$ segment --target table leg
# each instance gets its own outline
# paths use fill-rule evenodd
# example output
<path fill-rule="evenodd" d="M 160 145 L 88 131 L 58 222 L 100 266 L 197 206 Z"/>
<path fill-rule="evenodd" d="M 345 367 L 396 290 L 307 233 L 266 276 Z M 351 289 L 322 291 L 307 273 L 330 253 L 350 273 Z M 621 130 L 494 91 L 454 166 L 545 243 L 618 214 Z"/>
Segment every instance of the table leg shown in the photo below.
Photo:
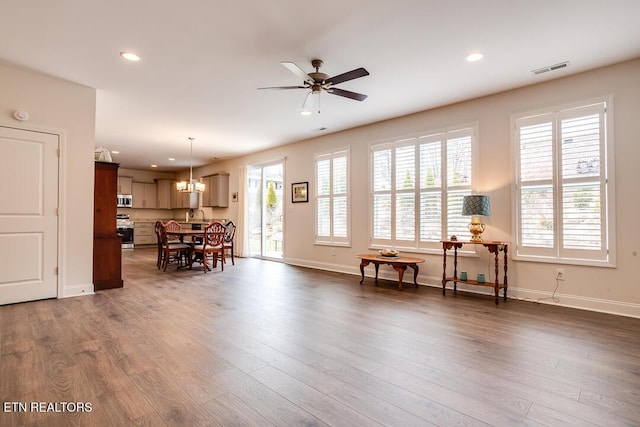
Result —
<path fill-rule="evenodd" d="M 446 283 L 447 282 L 446 277 L 446 269 L 447 251 L 446 246 L 447 245 L 443 244 L 443 267 L 442 286 L 442 291 L 443 295 L 445 295 Z"/>
<path fill-rule="evenodd" d="M 416 287 L 417 289 L 417 286 L 418 288 L 417 279 L 419 268 L 417 264 L 409 264 L 408 266 L 412 268 L 414 272 L 414 284 Z"/>
<path fill-rule="evenodd" d="M 499 270 L 499 250 L 496 249 L 495 254 L 495 283 L 494 287 L 495 297 L 495 304 L 498 305 L 499 303 L 499 276 L 498 278 Z"/>
<path fill-rule="evenodd" d="M 406 270 L 407 266 L 406 264 L 391 264 L 394 269 L 398 272 L 398 278 L 399 276 L 398 283 L 398 288 L 399 290 L 403 290 L 402 280 L 403 280 L 404 271 Z"/>
<path fill-rule="evenodd" d="M 370 261 L 363 259 L 361 261 L 360 267 L 361 275 L 361 279 L 360 284 L 362 284 L 364 280 L 365 277 L 364 272 L 364 266 L 365 268 L 368 264 L 369 266 Z"/>
<path fill-rule="evenodd" d="M 507 270 L 508 270 L 507 263 L 507 255 L 508 247 L 506 244 L 503 248 L 504 256 L 504 279 L 503 284 L 504 282 L 503 295 L 504 301 L 507 301 L 507 291 L 508 287 Z"/>
<path fill-rule="evenodd" d="M 453 281 L 454 287 L 453 286 L 454 292 L 454 294 L 457 294 L 457 282 L 455 278 L 459 277 L 458 276 L 457 271 L 457 246 L 454 246 L 454 283 Z"/>
<path fill-rule="evenodd" d="M 375 282 L 377 286 L 378 281 L 378 277 L 379 267 L 380 264 L 378 263 L 374 263 L 375 271 Z"/>

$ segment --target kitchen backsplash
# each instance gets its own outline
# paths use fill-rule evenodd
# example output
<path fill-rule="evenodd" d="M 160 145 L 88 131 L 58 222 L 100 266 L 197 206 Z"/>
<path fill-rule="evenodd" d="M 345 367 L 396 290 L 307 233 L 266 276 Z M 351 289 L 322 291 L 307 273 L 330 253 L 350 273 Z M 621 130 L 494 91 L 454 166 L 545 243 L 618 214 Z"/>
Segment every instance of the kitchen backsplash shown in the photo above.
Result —
<path fill-rule="evenodd" d="M 168 220 L 173 219 L 179 222 L 185 222 L 187 213 L 189 212 L 189 209 L 175 209 L 171 210 L 161 209 L 147 209 L 125 208 L 118 208 L 117 213 L 129 215 L 131 220 L 146 221 L 154 221 L 158 219 L 163 220 Z M 189 218 L 189 222 L 208 222 L 213 218 L 219 218 L 221 213 L 214 214 L 213 209 L 204 207 L 204 208 L 194 210 L 194 216 Z"/>

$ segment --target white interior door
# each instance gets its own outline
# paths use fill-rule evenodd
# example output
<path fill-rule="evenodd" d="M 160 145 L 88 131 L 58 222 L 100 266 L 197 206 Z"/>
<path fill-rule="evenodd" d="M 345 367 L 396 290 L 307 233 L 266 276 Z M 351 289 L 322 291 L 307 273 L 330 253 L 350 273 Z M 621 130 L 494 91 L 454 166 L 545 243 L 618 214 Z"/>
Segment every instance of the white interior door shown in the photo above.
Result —
<path fill-rule="evenodd" d="M 58 199 L 58 135 L 17 129 L 0 126 L 0 228 L 0 304 L 5 304 L 57 297 Z"/>

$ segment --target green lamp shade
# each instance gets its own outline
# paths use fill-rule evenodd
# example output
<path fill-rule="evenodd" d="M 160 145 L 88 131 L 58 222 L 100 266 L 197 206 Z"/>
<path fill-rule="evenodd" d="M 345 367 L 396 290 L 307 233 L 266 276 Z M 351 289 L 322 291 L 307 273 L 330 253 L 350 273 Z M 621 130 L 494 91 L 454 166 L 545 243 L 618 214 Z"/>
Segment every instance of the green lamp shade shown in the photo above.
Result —
<path fill-rule="evenodd" d="M 471 195 L 467 196 L 464 196 L 463 201 L 462 211 L 462 215 L 473 215 L 490 216 L 491 213 L 490 208 L 490 200 L 488 196 L 484 195 Z"/>

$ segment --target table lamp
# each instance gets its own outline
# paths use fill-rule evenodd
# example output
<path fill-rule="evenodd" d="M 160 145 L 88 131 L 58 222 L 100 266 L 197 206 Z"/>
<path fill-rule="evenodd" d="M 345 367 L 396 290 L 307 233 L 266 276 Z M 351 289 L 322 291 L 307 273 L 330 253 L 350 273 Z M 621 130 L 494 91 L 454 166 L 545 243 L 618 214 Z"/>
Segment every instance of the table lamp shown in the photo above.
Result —
<path fill-rule="evenodd" d="M 469 225 L 469 230 L 472 235 L 471 240 L 473 242 L 482 242 L 481 234 L 485 229 L 485 225 L 477 216 L 490 216 L 490 200 L 488 196 L 484 195 L 470 195 L 468 196 L 464 196 L 463 200 L 462 215 L 469 215 L 473 216 L 471 223 Z"/>

